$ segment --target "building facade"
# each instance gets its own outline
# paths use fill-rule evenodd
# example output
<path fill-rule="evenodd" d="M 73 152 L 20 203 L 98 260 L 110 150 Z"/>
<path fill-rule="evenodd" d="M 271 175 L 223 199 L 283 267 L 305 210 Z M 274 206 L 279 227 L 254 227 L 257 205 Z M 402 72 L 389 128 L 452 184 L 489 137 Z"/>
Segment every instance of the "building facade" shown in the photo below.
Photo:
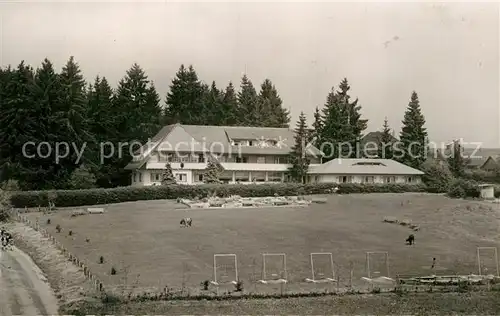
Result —
<path fill-rule="evenodd" d="M 289 182 L 288 170 L 291 166 L 289 162 L 289 154 L 295 144 L 294 132 L 287 128 L 201 126 L 176 124 L 166 126 L 135 154 L 133 160 L 126 168 L 132 171 L 131 180 L 132 186 L 160 185 L 166 165 L 170 164 L 177 183 L 190 185 L 203 183 L 208 159 L 216 159 L 223 168 L 219 178 L 222 182 L 231 184 L 238 183 L 245 184 L 256 183 Z M 309 171 L 306 181 L 310 183 L 420 183 L 423 172 L 389 159 L 335 159 L 322 164 L 323 153 L 314 146 L 307 146 L 306 154 L 310 161 Z"/>
<path fill-rule="evenodd" d="M 379 184 L 401 183 L 402 184 L 417 184 L 422 182 L 421 177 L 424 173 L 421 171 L 410 167 L 390 159 L 334 159 L 321 165 L 311 167 L 309 171 L 308 180 L 309 183 L 356 183 Z"/>
<path fill-rule="evenodd" d="M 202 184 L 209 156 L 216 159 L 224 169 L 219 178 L 225 183 L 262 183 L 287 181 L 287 171 L 290 166 L 288 156 L 295 143 L 294 132 L 287 128 L 234 127 L 212 126 L 200 126 L 175 124 L 164 127 L 160 132 L 136 153 L 132 162 L 125 168 L 132 171 L 132 185 L 139 186 L 161 184 L 161 177 L 168 162 L 178 183 L 183 184 Z M 306 152 L 313 166 L 320 164 L 323 153 L 313 146 L 308 146 Z"/>

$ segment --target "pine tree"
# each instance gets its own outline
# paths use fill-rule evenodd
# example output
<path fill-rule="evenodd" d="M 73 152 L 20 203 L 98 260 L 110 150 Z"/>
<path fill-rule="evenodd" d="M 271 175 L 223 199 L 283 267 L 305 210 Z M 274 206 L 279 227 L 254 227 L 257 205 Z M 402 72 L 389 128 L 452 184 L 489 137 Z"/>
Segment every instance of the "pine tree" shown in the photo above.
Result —
<path fill-rule="evenodd" d="M 358 105 L 358 98 L 351 103 L 349 94 L 350 86 L 346 78 L 344 78 L 339 86 L 339 91 L 337 91 L 337 98 L 341 121 L 339 125 L 344 126 L 341 130 L 341 142 L 350 146 L 341 146 L 341 153 L 342 157 L 353 158 L 358 157 L 357 149 L 359 146 L 360 141 L 363 135 L 364 130 L 366 130 L 368 120 L 362 119 L 360 114 L 361 106 Z"/>
<path fill-rule="evenodd" d="M 222 120 L 221 125 L 230 126 L 236 126 L 242 120 L 239 116 L 239 112 L 237 95 L 233 85 L 230 81 L 226 88 L 222 98 L 222 108 L 224 115 L 224 119 Z"/>
<path fill-rule="evenodd" d="M 377 144 L 378 153 L 378 157 L 380 158 L 387 159 L 391 159 L 393 158 L 394 150 L 393 145 L 394 147 L 394 138 L 393 138 L 391 130 L 389 126 L 387 118 L 385 118 L 384 121 L 383 128 L 381 136 L 380 134 L 379 144 Z"/>
<path fill-rule="evenodd" d="M 313 145 L 318 147 L 319 148 L 321 146 L 316 146 L 321 144 L 320 135 L 321 137 L 321 130 L 323 125 L 321 113 L 318 107 L 316 107 L 314 114 L 314 121 L 312 125 L 312 132 L 309 139 L 310 142 L 313 142 Z"/>
<path fill-rule="evenodd" d="M 240 123 L 241 126 L 259 126 L 259 114 L 257 108 L 257 93 L 252 83 L 245 73 L 241 80 L 241 89 L 238 93 L 238 106 L 240 111 L 239 116 L 241 120 Z"/>
<path fill-rule="evenodd" d="M 257 107 L 255 115 L 256 119 L 255 126 L 272 127 L 288 127 L 290 120 L 290 112 L 282 107 L 282 101 L 278 93 L 276 88 L 268 78 L 262 83 L 260 92 L 257 98 Z"/>
<path fill-rule="evenodd" d="M 174 175 L 173 174 L 171 166 L 168 162 L 165 166 L 166 168 L 163 173 L 162 175 L 162 179 L 161 184 L 164 185 L 176 184 L 176 180 Z"/>
<path fill-rule="evenodd" d="M 465 173 L 465 169 L 467 162 L 463 154 L 463 148 L 460 140 L 454 140 L 451 146 L 451 151 L 452 151 L 451 155 L 447 158 L 448 165 L 451 172 L 454 176 L 458 178 L 463 177 Z"/>
<path fill-rule="evenodd" d="M 400 141 L 402 153 L 397 155 L 397 160 L 414 168 L 419 169 L 427 158 L 428 135 L 425 126 L 425 118 L 421 111 L 417 93 L 414 91 L 411 96 L 411 99 L 404 116 L 402 130 L 400 134 Z"/>
<path fill-rule="evenodd" d="M 305 183 L 310 161 L 307 155 L 307 127 L 305 114 L 302 111 L 296 124 L 295 135 L 295 144 L 291 151 L 290 156 L 291 166 L 289 170 L 290 177 L 296 181 L 301 183 Z"/>
<path fill-rule="evenodd" d="M 169 124 L 177 123 L 199 125 L 206 125 L 205 121 L 208 113 L 204 104 L 207 90 L 198 78 L 197 74 L 192 66 L 186 68 L 182 64 L 171 83 L 169 92 L 166 99 L 166 107 L 164 113 L 166 122 Z"/>
<path fill-rule="evenodd" d="M 88 125 L 86 109 L 87 105 L 85 83 L 84 79 L 78 64 L 74 60 L 72 55 L 63 68 L 60 75 L 61 79 L 62 89 L 61 93 L 62 98 L 56 113 L 55 114 L 59 123 L 59 141 L 64 141 L 68 144 L 73 144 L 70 147 L 71 154 L 60 162 L 64 170 L 67 174 L 67 181 L 70 181 L 71 173 L 81 164 L 85 162 L 88 164 L 92 163 L 90 151 L 83 151 L 83 159 L 78 160 L 79 153 L 75 151 L 74 146 L 78 148 L 82 148 L 84 144 L 94 141 L 93 136 L 88 131 Z"/>
<path fill-rule="evenodd" d="M 34 70 L 22 61 L 15 70 L 9 67 L 1 71 L 0 84 L 0 148 L 1 182 L 11 179 L 17 179 L 22 189 L 30 189 L 37 188 L 37 185 L 30 183 L 30 179 L 36 179 L 37 161 L 38 158 L 28 158 L 29 156 L 36 155 L 36 149 L 29 146 L 25 148 L 25 153 L 23 153 L 23 145 L 31 141 L 37 143 L 43 139 L 46 130 L 41 128 L 41 122 L 45 121 L 43 114 L 42 109 L 36 106 L 33 99 L 34 81 Z"/>
<path fill-rule="evenodd" d="M 367 120 L 361 118 L 360 112 L 361 108 L 358 104 L 358 98 L 351 103 L 349 93 L 350 88 L 347 79 L 343 79 L 339 86 L 339 89 L 336 93 L 333 87 L 327 97 L 327 101 L 322 112 L 322 125 L 320 137 L 322 143 L 328 143 L 330 146 L 324 146 L 323 150 L 325 154 L 325 161 L 341 157 L 346 158 L 353 158 L 358 156 L 358 149 L 360 141 L 367 126 Z"/>
<path fill-rule="evenodd" d="M 115 112 L 115 120 L 117 135 L 115 142 L 115 155 L 118 155 L 118 142 L 130 144 L 127 148 L 121 152 L 121 157 L 112 160 L 117 171 L 113 176 L 112 183 L 113 186 L 126 185 L 130 182 L 130 173 L 123 169 L 131 159 L 131 153 L 132 144 L 138 143 L 144 145 L 152 135 L 156 134 L 161 127 L 161 108 L 159 104 L 159 98 L 153 85 L 148 79 L 145 73 L 139 65 L 134 64 L 127 72 L 125 77 L 120 81 L 117 90 L 113 99 L 113 108 Z M 138 151 L 139 147 L 136 146 L 132 148 Z"/>
<path fill-rule="evenodd" d="M 207 115 L 204 122 L 204 125 L 210 125 L 219 126 L 224 125 L 225 119 L 225 115 L 223 107 L 223 95 L 216 85 L 214 80 L 211 85 L 206 94 L 205 107 L 206 107 Z"/>
<path fill-rule="evenodd" d="M 340 156 L 340 152 L 338 144 L 341 140 L 341 136 L 340 131 L 342 127 L 340 116 L 340 111 L 338 106 L 337 97 L 335 92 L 333 87 L 327 96 L 327 99 L 323 109 L 322 110 L 321 121 L 322 119 L 322 127 L 320 130 L 319 138 L 322 144 L 330 144 L 327 146 L 321 146 L 324 153 L 324 161 L 328 161 L 332 159 L 338 158 Z"/>

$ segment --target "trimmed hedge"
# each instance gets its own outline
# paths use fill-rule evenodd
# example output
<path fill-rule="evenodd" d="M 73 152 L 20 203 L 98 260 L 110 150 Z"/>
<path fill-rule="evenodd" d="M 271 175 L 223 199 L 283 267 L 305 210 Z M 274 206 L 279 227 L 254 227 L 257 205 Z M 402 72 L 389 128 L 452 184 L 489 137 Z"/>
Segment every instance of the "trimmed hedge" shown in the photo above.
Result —
<path fill-rule="evenodd" d="M 204 197 L 214 194 L 221 196 L 239 195 L 243 197 L 260 197 L 277 195 L 282 196 L 321 194 L 329 193 L 333 188 L 338 187 L 340 194 L 359 193 L 392 193 L 415 192 L 426 192 L 426 186 L 422 184 L 411 185 L 407 184 L 307 184 L 281 183 L 277 184 L 252 184 L 246 185 L 230 184 L 174 185 L 139 187 L 125 187 L 106 189 L 65 190 L 47 191 L 17 191 L 11 197 L 11 204 L 17 208 L 43 206 L 48 206 L 48 194 L 54 193 L 58 196 L 54 200 L 56 207 L 67 207 L 104 204 L 143 200 L 171 199 L 184 198 Z"/>

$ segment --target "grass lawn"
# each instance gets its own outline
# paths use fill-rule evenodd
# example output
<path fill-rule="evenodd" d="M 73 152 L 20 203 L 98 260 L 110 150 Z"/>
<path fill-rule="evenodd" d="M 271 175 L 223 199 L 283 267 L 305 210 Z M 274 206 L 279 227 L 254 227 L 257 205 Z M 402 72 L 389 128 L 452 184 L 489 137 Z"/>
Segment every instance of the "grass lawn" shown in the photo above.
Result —
<path fill-rule="evenodd" d="M 164 287 L 187 288 L 194 292 L 200 289 L 200 282 L 213 279 L 213 254 L 218 253 L 237 253 L 239 275 L 247 292 L 270 290 L 265 286 L 253 282 L 261 277 L 262 265 L 262 253 L 286 253 L 288 280 L 287 289 L 291 291 L 311 290 L 317 288 L 302 281 L 311 277 L 310 252 L 332 252 L 335 267 L 343 287 L 349 284 L 351 265 L 353 270 L 353 285 L 362 285 L 361 277 L 366 275 L 366 251 L 389 251 L 389 271 L 393 278 L 397 274 L 427 275 L 432 274 L 477 273 L 476 247 L 495 247 L 500 231 L 498 205 L 471 201 L 453 200 L 440 195 L 422 194 L 377 194 L 353 195 L 329 195 L 327 204 L 314 204 L 309 207 L 193 210 L 184 208 L 172 201 L 142 201 L 108 205 L 105 214 L 70 217 L 72 210 L 62 210 L 50 215 L 29 213 L 30 220 L 36 220 L 72 252 L 88 265 L 104 282 L 107 289 L 125 284 L 138 288 L 159 290 Z M 420 231 L 414 232 L 407 227 L 381 222 L 385 216 L 393 216 L 401 220 L 408 219 L 420 226 Z M 179 222 L 182 217 L 193 217 L 193 228 L 180 228 Z M 372 257 L 373 270 L 383 271 L 383 260 Z M 485 265 L 494 274 L 495 266 L 491 256 L 484 255 Z M 410 247 L 404 243 L 410 233 L 415 234 L 416 244 Z M 61 234 L 54 233 L 57 223 L 63 228 Z M 109 275 L 112 266 L 118 270 L 117 275 Z M 432 257 L 436 258 L 436 267 L 431 271 Z M 105 260 L 104 264 L 97 263 L 101 254 Z M 50 225 L 45 224 L 48 217 L 52 220 Z M 70 229 L 74 235 L 67 235 Z"/>

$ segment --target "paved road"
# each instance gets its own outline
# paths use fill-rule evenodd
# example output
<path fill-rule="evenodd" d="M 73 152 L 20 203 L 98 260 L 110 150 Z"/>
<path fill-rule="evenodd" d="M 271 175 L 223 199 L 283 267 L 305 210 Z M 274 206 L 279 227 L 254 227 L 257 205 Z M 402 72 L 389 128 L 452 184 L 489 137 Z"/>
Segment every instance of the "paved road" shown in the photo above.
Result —
<path fill-rule="evenodd" d="M 27 255 L 15 247 L 11 250 L 4 251 L 0 250 L 0 315 L 57 315 L 57 301 L 39 269 Z"/>

